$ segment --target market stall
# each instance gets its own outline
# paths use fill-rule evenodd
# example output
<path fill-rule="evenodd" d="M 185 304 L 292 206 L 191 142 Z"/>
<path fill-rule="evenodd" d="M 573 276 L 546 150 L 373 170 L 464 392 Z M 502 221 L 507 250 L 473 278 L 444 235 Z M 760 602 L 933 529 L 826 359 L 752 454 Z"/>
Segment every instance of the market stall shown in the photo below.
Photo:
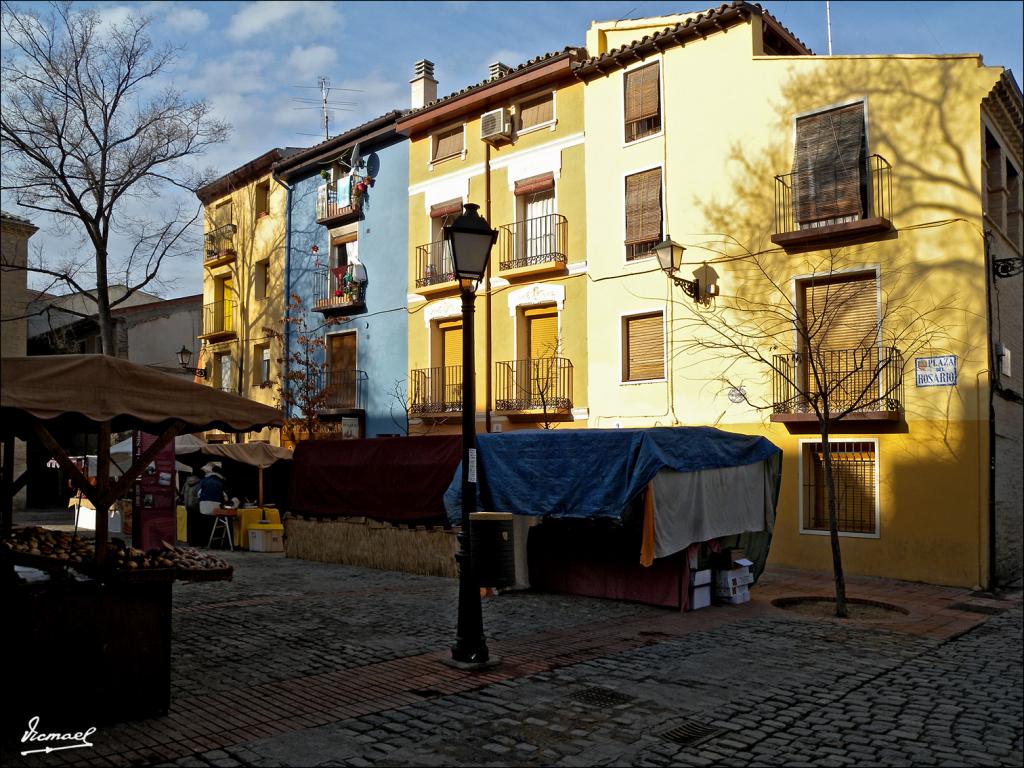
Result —
<path fill-rule="evenodd" d="M 170 618 L 172 581 L 230 577 L 230 569 L 205 566 L 216 563 L 184 548 L 167 547 L 147 553 L 108 538 L 108 516 L 97 514 L 94 542 L 59 537 L 45 529 L 13 530 L 12 499 L 26 480 L 13 474 L 14 438 L 40 442 L 96 510 L 105 510 L 122 497 L 158 453 L 179 435 L 214 429 L 243 433 L 282 424 L 278 410 L 120 359 L 99 355 L 65 355 L 0 359 L 0 434 L 4 447 L 0 504 L 0 579 L 10 620 L 7 624 L 8 658 L 25 662 L 12 664 L 6 706 L 14 714 L 49 715 L 54 726 L 87 703 L 92 719 L 105 723 L 152 716 L 168 709 L 170 692 Z M 156 437 L 117 480 L 110 471 L 111 432 L 137 430 Z M 71 434 L 99 433 L 95 484 L 73 463 L 63 446 Z M 75 663 L 74 690 L 68 689 L 67 663 Z M 13 716 L 11 725 L 25 722 Z"/>
<path fill-rule="evenodd" d="M 755 576 L 763 570 L 773 529 L 781 469 L 781 451 L 768 440 L 707 427 L 549 431 L 531 430 L 477 436 L 478 509 L 505 512 L 544 523 L 528 528 L 529 584 L 540 589 L 631 600 L 687 610 L 690 567 L 701 544 L 743 547 L 753 563 Z M 461 518 L 459 469 L 444 498 L 450 522 L 454 525 Z"/>

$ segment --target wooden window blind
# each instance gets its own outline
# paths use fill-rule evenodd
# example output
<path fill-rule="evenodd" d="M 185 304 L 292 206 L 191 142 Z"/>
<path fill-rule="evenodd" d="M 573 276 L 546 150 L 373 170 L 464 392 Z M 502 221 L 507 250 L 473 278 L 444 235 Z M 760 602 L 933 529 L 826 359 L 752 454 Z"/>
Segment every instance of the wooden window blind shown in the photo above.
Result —
<path fill-rule="evenodd" d="M 212 224 L 213 229 L 218 229 L 229 224 L 233 223 L 233 204 L 230 200 L 216 206 L 213 211 Z"/>
<path fill-rule="evenodd" d="M 834 350 L 855 349 L 874 346 L 878 343 L 878 287 L 876 275 L 870 274 L 838 279 L 809 280 L 802 283 L 802 298 L 803 322 L 815 350 Z"/>
<path fill-rule="evenodd" d="M 649 314 L 624 318 L 623 363 L 623 381 L 636 381 L 665 378 L 663 313 L 657 312 Z"/>
<path fill-rule="evenodd" d="M 625 226 L 627 253 L 627 261 L 649 255 L 650 247 L 661 241 L 662 231 L 661 169 L 657 168 L 626 177 L 625 184 L 625 209 L 626 219 Z"/>
<path fill-rule="evenodd" d="M 455 199 L 437 204 L 431 206 L 430 213 L 431 218 L 433 219 L 459 215 L 463 209 L 463 204 L 461 199 Z"/>
<path fill-rule="evenodd" d="M 518 108 L 519 124 L 519 131 L 550 122 L 554 119 L 554 101 L 553 94 L 548 93 L 527 100 L 521 103 Z"/>
<path fill-rule="evenodd" d="M 442 335 L 442 342 L 443 358 L 442 365 L 446 367 L 462 365 L 462 328 L 460 321 L 452 321 L 439 324 Z"/>
<path fill-rule="evenodd" d="M 330 334 L 330 371 L 354 369 L 357 367 L 357 352 L 356 348 L 357 334 L 353 333 Z"/>
<path fill-rule="evenodd" d="M 528 195 L 541 192 L 554 190 L 555 185 L 553 173 L 550 172 L 515 181 L 514 194 L 518 196 Z"/>
<path fill-rule="evenodd" d="M 875 444 L 871 442 L 841 441 L 829 443 L 830 447 L 835 490 L 838 531 L 849 533 L 877 534 L 876 500 L 876 482 L 877 468 Z M 804 444 L 805 457 L 804 498 L 804 528 L 810 530 L 829 530 L 829 525 L 825 478 L 824 452 L 821 443 Z"/>
<path fill-rule="evenodd" d="M 631 141 L 657 132 L 660 128 L 660 72 L 658 63 L 653 63 L 625 73 L 624 78 L 624 116 L 626 128 L 626 140 Z"/>
<path fill-rule="evenodd" d="M 462 152 L 464 147 L 463 140 L 463 127 L 460 125 L 450 129 L 436 134 L 434 138 L 434 151 L 432 159 L 435 161 L 456 155 Z"/>
<path fill-rule="evenodd" d="M 796 122 L 796 138 L 794 162 L 794 208 L 797 222 L 802 225 L 816 223 L 835 223 L 860 219 L 865 215 L 867 198 L 866 179 L 866 139 L 864 119 L 864 103 L 855 104 L 798 118 Z"/>
<path fill-rule="evenodd" d="M 552 307 L 527 309 L 524 314 L 527 319 L 528 326 L 529 354 L 530 359 L 537 359 L 558 356 L 558 317 L 557 310 Z"/>

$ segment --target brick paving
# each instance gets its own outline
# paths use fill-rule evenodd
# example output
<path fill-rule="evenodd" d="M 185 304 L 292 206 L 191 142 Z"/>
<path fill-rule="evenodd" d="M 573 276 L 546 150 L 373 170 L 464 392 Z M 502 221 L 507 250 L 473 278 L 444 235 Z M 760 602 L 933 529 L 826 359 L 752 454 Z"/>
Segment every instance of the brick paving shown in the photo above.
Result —
<path fill-rule="evenodd" d="M 1021 600 L 1018 593 L 1003 599 L 959 590 L 875 579 L 850 579 L 850 595 L 895 604 L 908 612 L 886 621 L 846 621 L 804 618 L 770 605 L 779 596 L 829 594 L 828 575 L 772 569 L 753 590 L 754 603 L 682 614 L 642 605 L 566 596 L 514 592 L 484 601 L 484 619 L 490 645 L 503 663 L 483 674 L 469 674 L 441 664 L 454 635 L 456 584 L 451 580 L 292 560 L 273 555 L 234 553 L 235 582 L 175 585 L 171 712 L 166 717 L 103 728 L 92 738 L 96 747 L 24 759 L 4 754 L 4 762 L 31 765 L 177 765 L 181 766 L 370 765 L 1020 765 L 1022 758 Z M 696 724 L 722 730 L 700 742 L 680 744 L 667 732 Z"/>

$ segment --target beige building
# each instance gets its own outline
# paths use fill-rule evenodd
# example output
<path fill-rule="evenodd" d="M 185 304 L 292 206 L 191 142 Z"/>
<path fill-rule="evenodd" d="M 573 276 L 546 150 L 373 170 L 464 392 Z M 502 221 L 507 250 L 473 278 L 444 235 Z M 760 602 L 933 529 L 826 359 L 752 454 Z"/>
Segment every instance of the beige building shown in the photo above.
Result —
<path fill-rule="evenodd" d="M 3 357 L 26 355 L 27 321 L 24 316 L 27 303 L 27 274 L 25 267 L 27 263 L 28 241 L 38 228 L 26 219 L 2 212 L 0 216 L 0 327 L 2 334 L 0 341 L 0 351 Z M 16 440 L 14 455 L 15 477 L 19 476 L 26 466 L 25 443 Z M 14 510 L 24 509 L 25 493 L 23 489 L 14 499 Z"/>

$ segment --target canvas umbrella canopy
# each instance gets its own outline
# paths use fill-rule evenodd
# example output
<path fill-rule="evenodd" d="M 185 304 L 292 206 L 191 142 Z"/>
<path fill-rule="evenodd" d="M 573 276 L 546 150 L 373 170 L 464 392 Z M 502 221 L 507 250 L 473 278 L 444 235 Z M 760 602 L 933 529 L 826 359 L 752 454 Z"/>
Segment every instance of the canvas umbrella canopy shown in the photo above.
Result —
<path fill-rule="evenodd" d="M 263 508 L 263 470 L 280 460 L 291 460 L 294 456 L 289 449 L 258 442 L 242 444 L 212 444 L 206 443 L 197 446 L 193 449 L 180 451 L 181 454 L 198 453 L 206 457 L 221 458 L 231 460 L 258 468 L 258 505 Z"/>
<path fill-rule="evenodd" d="M 283 425 L 279 410 L 172 375 L 106 355 L 60 355 L 4 358 L 0 361 L 0 434 L 4 441 L 2 528 L 5 535 L 10 531 L 12 520 L 12 499 L 27 479 L 27 472 L 17 479 L 13 479 L 13 438 L 36 439 L 47 448 L 76 486 L 99 509 L 105 509 L 125 491 L 163 447 L 180 434 L 188 434 L 215 428 L 229 432 L 244 432 Z M 159 437 L 115 483 L 109 481 L 111 432 L 137 429 Z M 92 485 L 69 457 L 53 434 L 99 432 L 96 486 Z M 96 561 L 104 563 L 107 545 L 107 516 L 97 515 Z"/>

